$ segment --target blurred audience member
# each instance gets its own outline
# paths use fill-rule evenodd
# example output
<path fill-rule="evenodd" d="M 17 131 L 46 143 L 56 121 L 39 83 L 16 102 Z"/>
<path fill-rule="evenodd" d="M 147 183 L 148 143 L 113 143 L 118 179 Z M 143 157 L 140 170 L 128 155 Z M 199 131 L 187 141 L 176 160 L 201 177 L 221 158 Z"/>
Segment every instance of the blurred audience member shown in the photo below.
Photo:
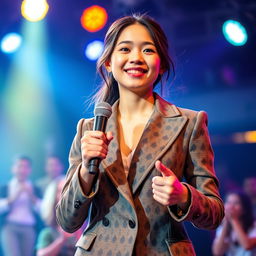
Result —
<path fill-rule="evenodd" d="M 15 159 L 12 168 L 12 174 L 13 176 L 9 183 L 0 189 L 0 204 L 1 224 L 2 228 L 1 233 L 1 243 L 4 254 L 4 256 L 33 256 L 36 237 L 36 232 L 35 227 L 37 223 L 39 214 L 40 206 L 39 191 L 34 187 L 29 178 L 32 169 L 30 157 L 22 156 Z"/>
<path fill-rule="evenodd" d="M 75 245 L 77 241 L 81 234 L 81 229 L 76 232 L 72 234 L 66 232 L 62 230 L 60 226 L 57 225 L 56 218 L 56 214 L 55 207 L 60 198 L 62 189 L 65 182 L 65 178 L 57 178 L 49 184 L 45 192 L 41 208 L 41 215 L 47 226 L 40 232 L 36 246 L 37 250 L 37 256 L 73 256 L 75 253 Z"/>
<path fill-rule="evenodd" d="M 250 197 L 252 204 L 254 217 L 256 220 L 256 176 L 251 176 L 253 177 L 248 177 L 244 179 L 243 186 L 245 193 Z"/>
<path fill-rule="evenodd" d="M 44 194 L 46 187 L 55 179 L 61 176 L 63 172 L 64 167 L 60 158 L 54 155 L 47 157 L 45 167 L 45 172 L 46 172 L 45 176 L 40 179 L 36 181 L 36 186 L 40 188 L 42 194 Z"/>
<path fill-rule="evenodd" d="M 216 236 L 213 243 L 212 250 L 214 256 L 219 256 L 223 255 L 230 256 L 256 256 L 256 227 L 254 221 L 251 202 L 249 197 L 243 192 L 234 191 L 227 194 L 225 202 L 225 217 L 221 226 L 217 230 Z"/>

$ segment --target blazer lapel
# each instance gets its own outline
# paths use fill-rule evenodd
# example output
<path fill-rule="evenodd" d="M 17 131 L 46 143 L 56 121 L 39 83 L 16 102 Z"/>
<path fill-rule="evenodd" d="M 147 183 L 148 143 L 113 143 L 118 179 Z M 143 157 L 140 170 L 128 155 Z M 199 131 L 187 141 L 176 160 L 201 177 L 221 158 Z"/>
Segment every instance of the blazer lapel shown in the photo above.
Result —
<path fill-rule="evenodd" d="M 109 119 L 107 123 L 106 131 L 111 131 L 113 134 L 113 140 L 110 142 L 108 152 L 106 159 L 102 160 L 101 164 L 102 164 L 106 172 L 121 194 L 129 201 L 132 206 L 134 206 L 133 200 L 131 192 L 124 170 L 121 154 L 119 147 L 118 133 L 117 124 L 117 112 L 118 102 L 116 102 L 112 107 L 112 114 Z"/>
<path fill-rule="evenodd" d="M 184 126 L 187 121 L 187 117 L 181 115 L 177 108 L 156 95 L 156 99 L 155 108 L 153 113 L 144 131 L 136 149 L 133 156 L 130 167 L 128 180 L 132 190 L 133 195 L 140 185 L 147 176 L 157 160 L 162 156 L 175 140 Z"/>

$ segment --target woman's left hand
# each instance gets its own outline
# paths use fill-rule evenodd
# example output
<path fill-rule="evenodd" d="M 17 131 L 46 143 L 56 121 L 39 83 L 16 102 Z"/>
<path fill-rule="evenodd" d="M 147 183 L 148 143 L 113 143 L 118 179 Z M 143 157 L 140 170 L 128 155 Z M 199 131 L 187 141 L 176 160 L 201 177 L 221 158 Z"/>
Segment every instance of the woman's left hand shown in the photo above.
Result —
<path fill-rule="evenodd" d="M 154 199 L 163 205 L 166 206 L 177 205 L 175 204 L 183 205 L 187 203 L 188 199 L 188 190 L 186 186 L 179 181 L 175 174 L 158 160 L 155 164 L 156 169 L 160 171 L 162 175 L 163 176 L 156 176 L 152 179 L 153 197 Z"/>

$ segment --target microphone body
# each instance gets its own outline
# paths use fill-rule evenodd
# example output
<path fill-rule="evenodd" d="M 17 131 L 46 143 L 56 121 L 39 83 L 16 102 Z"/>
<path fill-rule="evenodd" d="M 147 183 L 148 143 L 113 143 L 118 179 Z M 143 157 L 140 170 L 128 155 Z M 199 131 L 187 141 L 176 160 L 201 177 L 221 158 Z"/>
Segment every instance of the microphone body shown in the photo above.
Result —
<path fill-rule="evenodd" d="M 96 131 L 100 131 L 105 132 L 106 127 L 108 119 L 112 113 L 112 110 L 111 105 L 105 102 L 100 102 L 102 103 L 97 104 L 94 111 L 95 118 L 94 121 L 93 130 Z M 89 173 L 94 175 L 98 173 L 99 167 L 99 165 L 101 160 L 102 159 L 94 157 L 96 158 L 91 158 L 88 163 L 88 165 Z"/>

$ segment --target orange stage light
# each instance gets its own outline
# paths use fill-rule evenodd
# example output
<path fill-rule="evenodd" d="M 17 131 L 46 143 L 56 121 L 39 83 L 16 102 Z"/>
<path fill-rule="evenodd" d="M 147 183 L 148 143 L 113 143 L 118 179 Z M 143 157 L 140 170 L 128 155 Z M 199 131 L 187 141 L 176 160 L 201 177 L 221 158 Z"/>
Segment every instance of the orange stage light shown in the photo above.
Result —
<path fill-rule="evenodd" d="M 102 7 L 95 5 L 84 10 L 82 15 L 81 18 L 81 24 L 83 28 L 90 32 L 96 32 L 102 29 L 105 25 L 107 21 L 108 16 L 106 10 Z"/>

